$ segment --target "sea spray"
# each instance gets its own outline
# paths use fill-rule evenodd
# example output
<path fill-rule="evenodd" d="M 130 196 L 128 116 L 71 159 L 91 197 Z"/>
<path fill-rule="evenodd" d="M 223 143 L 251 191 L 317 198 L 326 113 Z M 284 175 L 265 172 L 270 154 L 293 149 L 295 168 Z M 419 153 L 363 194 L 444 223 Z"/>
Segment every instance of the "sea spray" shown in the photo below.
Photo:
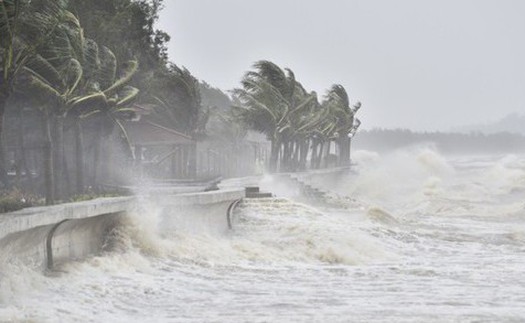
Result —
<path fill-rule="evenodd" d="M 356 152 L 354 158 L 356 165 L 356 173 L 347 175 L 346 179 L 340 187 L 336 188 L 339 193 L 351 196 L 366 205 L 382 205 L 386 208 L 404 203 L 411 203 L 424 200 L 424 194 L 434 194 L 439 192 L 439 184 L 443 180 L 454 176 L 454 169 L 448 163 L 445 158 L 435 151 L 426 147 L 397 151 L 377 158 L 373 152 L 360 151 Z"/>
<path fill-rule="evenodd" d="M 396 220 L 395 217 L 384 210 L 378 207 L 371 207 L 371 208 L 367 210 L 367 217 L 373 220 L 387 225 L 392 226 L 399 224 L 399 221 Z"/>
<path fill-rule="evenodd" d="M 525 192 L 525 165 L 516 155 L 508 155 L 499 160 L 486 172 L 483 182 L 490 186 L 490 187 L 495 193 L 502 194 L 517 192 Z"/>
<path fill-rule="evenodd" d="M 5 260 L 0 260 L 0 309 L 3 307 L 9 307 L 15 298 L 27 296 L 35 290 L 38 290 L 44 287 L 50 281 L 48 277 L 44 276 L 40 270 L 27 266 L 27 264 L 18 263 L 12 260 L 7 261 Z M 0 315 L 0 321 L 2 321 L 2 317 Z"/>

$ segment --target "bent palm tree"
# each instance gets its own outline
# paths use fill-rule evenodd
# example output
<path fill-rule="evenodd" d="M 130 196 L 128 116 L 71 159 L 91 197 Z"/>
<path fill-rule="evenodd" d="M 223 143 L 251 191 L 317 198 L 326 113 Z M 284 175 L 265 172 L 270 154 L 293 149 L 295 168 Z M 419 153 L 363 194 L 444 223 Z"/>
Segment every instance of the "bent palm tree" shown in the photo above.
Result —
<path fill-rule="evenodd" d="M 112 57 L 108 65 L 102 64 L 102 67 L 106 66 L 107 69 L 103 68 L 98 72 L 98 84 L 103 89 L 98 91 L 78 97 L 72 100 L 68 114 L 73 115 L 75 119 L 76 157 L 77 165 L 77 192 L 81 193 L 84 189 L 84 178 L 83 171 L 84 167 L 82 125 L 82 121 L 87 118 L 97 115 L 102 116 L 98 121 L 98 130 L 96 134 L 95 151 L 95 182 L 99 159 L 101 138 L 106 135 L 112 132 L 113 127 L 117 126 L 129 150 L 130 155 L 134 158 L 133 151 L 126 131 L 121 121 L 131 119 L 134 115 L 136 110 L 132 106 L 138 96 L 139 90 L 131 86 L 127 85 L 138 70 L 138 61 L 130 61 L 126 63 L 118 78 L 116 77 L 116 73 L 112 66 L 116 66 L 116 58 L 112 64 L 115 55 L 109 55 L 110 51 L 106 48 L 108 57 Z"/>
<path fill-rule="evenodd" d="M 174 64 L 171 64 L 168 71 L 159 76 L 159 80 L 163 84 L 158 84 L 158 88 L 163 89 L 162 93 L 155 97 L 157 117 L 162 118 L 159 122 L 184 133 L 195 139 L 199 139 L 205 135 L 206 124 L 208 120 L 209 112 L 202 104 L 199 82 L 186 68 L 181 68 Z"/>
<path fill-rule="evenodd" d="M 78 20 L 73 15 L 69 13 L 67 23 L 55 33 L 51 47 L 34 57 L 46 68 L 36 69 L 28 69 L 32 85 L 42 91 L 56 104 L 52 110 L 58 121 L 57 138 L 62 141 L 63 135 L 63 121 L 66 116 L 74 117 L 76 149 L 76 179 L 77 193 L 82 193 L 84 189 L 84 169 L 82 125 L 82 120 L 89 116 L 100 113 L 115 123 L 124 131 L 120 119 L 125 115 L 129 115 L 128 107 L 137 96 L 138 90 L 127 85 L 138 68 L 138 64 L 135 60 L 127 63 L 119 78 L 117 78 L 117 64 L 115 56 L 110 50 L 105 47 L 100 48 L 94 41 L 84 38 Z M 59 161 L 63 156 L 63 149 L 57 154 Z M 61 141 L 57 146 L 62 147 Z M 98 130 L 97 135 L 102 133 Z"/>
<path fill-rule="evenodd" d="M 339 165 L 346 166 L 350 164 L 350 145 L 351 139 L 358 127 L 355 117 L 355 115 L 361 106 L 361 102 L 355 103 L 357 104 L 350 108 L 350 101 L 347 92 L 343 86 L 335 83 L 328 91 L 326 95 L 324 104 L 334 118 L 335 126 L 333 140 L 334 138 L 339 147 L 340 154 L 339 159 Z"/>
<path fill-rule="evenodd" d="M 283 70 L 272 62 L 266 61 L 258 61 L 253 66 L 255 71 L 247 72 L 241 82 L 243 88 L 233 90 L 233 93 L 238 99 L 242 103 L 234 108 L 240 120 L 256 131 L 264 133 L 271 142 L 270 171 L 277 171 L 279 152 L 281 145 L 286 138 L 286 131 L 291 127 L 289 118 L 309 104 L 315 98 L 312 96 L 304 96 L 296 95 L 298 84 L 293 73 L 290 69 Z"/>
<path fill-rule="evenodd" d="M 17 76 L 40 47 L 46 43 L 59 23 L 66 7 L 66 2 L 61 0 L 1 0 L 0 5 L 0 180 L 5 187 L 9 185 L 6 171 L 4 146 L 2 138 L 4 130 L 3 123 L 7 102 L 13 92 L 15 80 Z"/>

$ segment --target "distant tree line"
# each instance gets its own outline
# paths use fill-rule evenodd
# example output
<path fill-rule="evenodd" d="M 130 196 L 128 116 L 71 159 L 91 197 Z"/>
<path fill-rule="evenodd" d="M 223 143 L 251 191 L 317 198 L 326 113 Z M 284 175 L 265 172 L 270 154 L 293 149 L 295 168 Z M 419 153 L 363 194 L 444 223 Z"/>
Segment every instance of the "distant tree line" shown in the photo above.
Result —
<path fill-rule="evenodd" d="M 443 153 L 459 154 L 488 153 L 520 153 L 525 152 L 525 137 L 519 134 L 505 132 L 490 134 L 486 134 L 475 132 L 467 134 L 463 133 L 423 132 L 415 132 L 405 129 L 374 129 L 360 131 L 360 136 L 355 140 L 354 149 L 361 149 L 379 151 L 390 151 L 411 146 L 422 144 L 432 144 Z"/>

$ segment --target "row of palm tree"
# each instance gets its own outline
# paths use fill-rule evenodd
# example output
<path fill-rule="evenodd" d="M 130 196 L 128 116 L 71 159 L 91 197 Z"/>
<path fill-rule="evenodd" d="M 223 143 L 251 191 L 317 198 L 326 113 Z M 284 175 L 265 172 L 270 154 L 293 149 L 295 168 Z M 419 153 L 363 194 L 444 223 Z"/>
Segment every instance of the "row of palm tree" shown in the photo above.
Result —
<path fill-rule="evenodd" d="M 326 93 L 320 103 L 316 92 L 308 92 L 296 79 L 292 70 L 281 68 L 272 62 L 263 60 L 256 62 L 253 66 L 253 70 L 246 73 L 241 82 L 242 87 L 234 90 L 232 95 L 240 102 L 234 108 L 235 116 L 250 129 L 260 132 L 266 135 L 271 144 L 270 171 L 290 171 L 303 170 L 309 167 L 314 169 L 321 167 L 323 162 L 342 166 L 350 165 L 350 148 L 351 140 L 360 125 L 360 121 L 354 116 L 361 106 L 360 101 L 352 105 L 347 92 L 343 86 L 338 84 L 333 85 Z M 336 143 L 339 153 L 336 160 L 330 161 L 331 143 Z M 310 165 L 306 165 L 309 157 Z"/>

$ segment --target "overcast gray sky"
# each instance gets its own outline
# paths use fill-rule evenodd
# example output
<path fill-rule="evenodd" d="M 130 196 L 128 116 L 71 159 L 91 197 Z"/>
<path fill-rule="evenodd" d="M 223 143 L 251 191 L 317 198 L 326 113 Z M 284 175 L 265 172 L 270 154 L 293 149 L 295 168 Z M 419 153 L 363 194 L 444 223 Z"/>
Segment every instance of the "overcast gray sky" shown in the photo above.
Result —
<path fill-rule="evenodd" d="M 170 59 L 177 64 L 187 67 L 196 77 L 224 90 L 237 87 L 243 74 L 257 60 L 266 59 L 293 70 L 297 78 L 308 89 L 323 93 L 332 83 L 340 83 L 346 87 L 352 98 L 362 101 L 363 107 L 359 113 L 365 127 L 401 127 L 419 130 L 448 130 L 453 126 L 494 121 L 512 112 L 525 113 L 525 0 L 271 0 L 166 0 L 158 27 L 173 36 L 169 46 Z"/>

